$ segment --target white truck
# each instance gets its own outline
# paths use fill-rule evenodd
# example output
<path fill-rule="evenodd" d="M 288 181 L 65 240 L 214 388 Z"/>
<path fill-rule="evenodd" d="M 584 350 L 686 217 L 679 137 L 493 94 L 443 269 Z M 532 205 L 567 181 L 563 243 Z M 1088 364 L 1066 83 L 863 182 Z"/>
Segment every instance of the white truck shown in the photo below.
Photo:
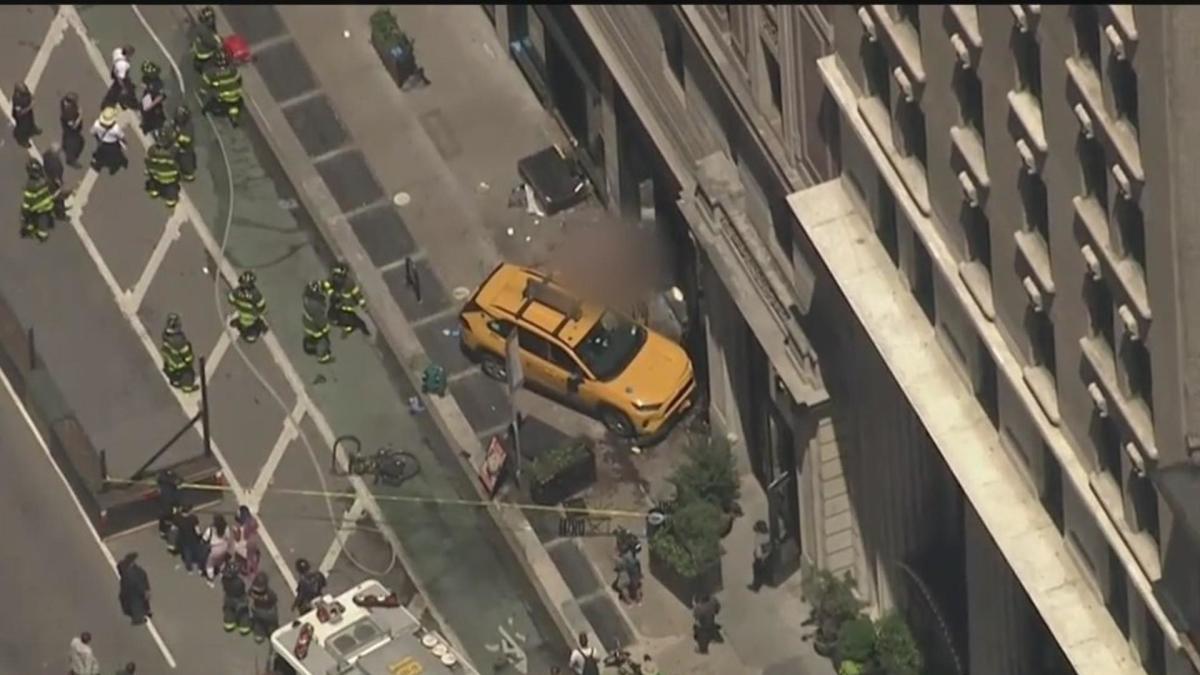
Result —
<path fill-rule="evenodd" d="M 273 653 L 272 668 L 279 675 L 480 675 L 439 634 L 422 626 L 418 618 L 400 604 L 395 594 L 375 580 L 368 580 L 337 596 L 325 596 L 315 601 L 312 610 L 273 632 L 270 641 Z"/>

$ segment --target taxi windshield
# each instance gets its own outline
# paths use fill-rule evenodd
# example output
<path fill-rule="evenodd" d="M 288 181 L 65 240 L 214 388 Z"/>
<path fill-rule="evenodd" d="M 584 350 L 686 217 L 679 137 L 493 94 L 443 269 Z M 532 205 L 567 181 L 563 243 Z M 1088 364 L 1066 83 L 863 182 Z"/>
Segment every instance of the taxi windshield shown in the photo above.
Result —
<path fill-rule="evenodd" d="M 590 371 L 601 381 L 608 381 L 623 372 L 646 341 L 646 331 L 642 326 L 611 312 L 605 312 L 575 349 L 576 353 Z"/>

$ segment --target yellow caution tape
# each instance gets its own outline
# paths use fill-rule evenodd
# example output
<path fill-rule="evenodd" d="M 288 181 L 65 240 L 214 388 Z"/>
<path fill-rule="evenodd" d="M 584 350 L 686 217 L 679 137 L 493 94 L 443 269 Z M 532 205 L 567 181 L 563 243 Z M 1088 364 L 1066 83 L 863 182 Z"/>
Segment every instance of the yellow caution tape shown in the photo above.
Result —
<path fill-rule="evenodd" d="M 563 506 L 551 506 L 527 503 L 474 500 L 454 498 L 421 497 L 405 495 L 373 494 L 374 500 L 381 502 L 393 502 L 447 505 L 484 508 L 490 507 L 518 509 L 522 511 L 543 512 L 565 515 L 645 519 L 648 513 L 640 511 L 605 509 L 581 508 Z M 359 495 L 354 492 L 330 491 L 288 488 L 268 488 L 267 492 L 298 496 L 330 498 L 356 499 Z M 233 492 L 229 486 L 197 483 L 181 483 L 180 488 L 190 490 L 220 492 Z M 157 487 L 154 481 L 138 481 L 110 478 L 108 483 L 123 485 L 140 485 L 148 487 Z"/>

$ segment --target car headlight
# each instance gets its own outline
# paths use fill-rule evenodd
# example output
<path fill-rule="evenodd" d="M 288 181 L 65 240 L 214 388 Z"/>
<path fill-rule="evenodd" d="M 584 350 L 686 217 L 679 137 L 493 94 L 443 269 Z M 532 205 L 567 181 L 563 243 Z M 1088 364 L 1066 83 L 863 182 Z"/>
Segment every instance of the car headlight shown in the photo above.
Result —
<path fill-rule="evenodd" d="M 639 401 L 635 401 L 634 404 L 635 409 L 641 412 L 651 412 L 657 410 L 662 407 L 662 403 L 647 404 Z"/>

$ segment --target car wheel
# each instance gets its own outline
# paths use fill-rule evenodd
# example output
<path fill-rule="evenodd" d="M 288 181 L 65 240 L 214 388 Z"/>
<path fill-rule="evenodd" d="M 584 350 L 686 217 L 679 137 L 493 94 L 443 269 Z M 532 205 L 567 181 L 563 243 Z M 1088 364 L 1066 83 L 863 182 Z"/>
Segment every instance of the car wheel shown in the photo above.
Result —
<path fill-rule="evenodd" d="M 626 415 L 619 411 L 612 408 L 604 408 L 601 412 L 601 421 L 610 432 L 619 437 L 626 438 L 634 436 L 635 432 L 635 428 L 633 424 Z"/>
<path fill-rule="evenodd" d="M 502 382 L 507 382 L 507 364 L 498 357 L 489 354 L 481 357 L 481 368 L 485 375 L 495 380 Z"/>

